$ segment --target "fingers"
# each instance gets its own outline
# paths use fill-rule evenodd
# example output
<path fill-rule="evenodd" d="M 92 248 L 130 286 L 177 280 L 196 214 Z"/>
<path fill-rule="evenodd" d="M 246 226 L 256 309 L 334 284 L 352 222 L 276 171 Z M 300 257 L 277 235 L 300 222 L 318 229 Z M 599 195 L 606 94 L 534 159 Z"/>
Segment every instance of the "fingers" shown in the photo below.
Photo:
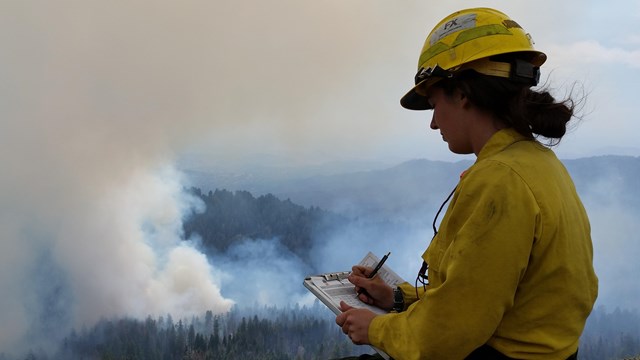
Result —
<path fill-rule="evenodd" d="M 355 345 L 369 344 L 368 337 L 368 331 L 369 325 L 375 314 L 368 310 L 354 308 L 342 302 L 340 305 L 343 312 L 336 317 L 336 322 L 341 328 L 342 332 L 348 336 Z"/>
<path fill-rule="evenodd" d="M 356 265 L 352 267 L 352 275 L 358 276 L 361 277 L 366 277 L 371 273 L 372 269 L 368 267 L 357 265 Z"/>
<path fill-rule="evenodd" d="M 359 295 L 363 293 L 369 285 L 371 283 L 371 279 L 369 279 L 363 276 L 358 275 L 352 272 L 351 276 L 350 274 L 348 278 L 348 279 L 351 283 L 355 285 L 356 289 L 356 291 Z"/>
<path fill-rule="evenodd" d="M 343 301 L 341 301 L 340 304 L 340 310 L 343 312 L 345 312 L 351 309 L 353 309 L 354 308 Z"/>
<path fill-rule="evenodd" d="M 337 325 L 341 327 L 342 332 L 348 336 L 351 341 L 357 344 L 354 338 L 354 334 L 350 330 L 353 326 L 353 318 L 350 317 L 352 316 L 348 311 L 353 308 L 343 302 L 341 302 L 340 307 L 343 312 L 336 317 L 336 321 Z"/>
<path fill-rule="evenodd" d="M 363 302 L 367 304 L 372 305 L 374 304 L 374 300 L 365 292 L 358 294 L 358 299 Z"/>
<path fill-rule="evenodd" d="M 341 314 L 337 315 L 336 319 L 336 323 L 337 325 L 342 327 L 346 321 L 347 317 L 347 316 L 346 312 L 351 309 L 354 309 L 343 301 L 341 301 L 340 304 L 340 309 L 342 312 Z"/>
<path fill-rule="evenodd" d="M 376 278 L 372 279 L 369 279 L 365 277 L 355 276 L 351 274 L 348 279 L 352 284 L 354 284 L 358 299 L 367 304 L 371 305 L 375 303 L 377 295 L 376 294 L 380 285 L 379 283 L 381 280 Z"/>
<path fill-rule="evenodd" d="M 367 278 L 356 274 L 352 272 L 352 274 L 348 276 L 348 280 L 357 287 L 360 287 L 361 283 L 367 280 Z"/>

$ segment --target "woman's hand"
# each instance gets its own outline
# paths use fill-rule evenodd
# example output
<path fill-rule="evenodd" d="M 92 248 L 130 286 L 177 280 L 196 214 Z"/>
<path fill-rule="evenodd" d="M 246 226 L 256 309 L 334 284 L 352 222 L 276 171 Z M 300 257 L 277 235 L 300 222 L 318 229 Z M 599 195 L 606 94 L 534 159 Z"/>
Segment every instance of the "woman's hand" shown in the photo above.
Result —
<path fill-rule="evenodd" d="M 336 317 L 336 322 L 342 329 L 342 330 L 351 340 L 355 345 L 369 344 L 368 332 L 369 326 L 373 318 L 378 315 L 367 309 L 360 309 L 349 306 L 343 301 L 341 301 L 340 306 L 342 313 Z"/>
<path fill-rule="evenodd" d="M 375 276 L 369 280 L 368 276 L 374 269 L 357 265 L 352 268 L 352 273 L 349 275 L 348 280 L 355 285 L 357 293 L 359 293 L 358 298 L 362 301 L 368 304 L 373 305 L 385 310 L 391 310 L 393 306 L 393 289 L 379 276 Z"/>

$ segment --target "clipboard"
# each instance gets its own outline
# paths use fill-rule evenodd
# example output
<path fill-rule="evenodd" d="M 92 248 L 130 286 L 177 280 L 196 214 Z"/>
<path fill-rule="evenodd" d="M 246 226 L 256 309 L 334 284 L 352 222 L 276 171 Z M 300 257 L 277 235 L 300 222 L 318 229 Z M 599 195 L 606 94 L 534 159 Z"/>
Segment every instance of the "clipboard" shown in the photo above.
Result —
<path fill-rule="evenodd" d="M 338 271 L 305 277 L 303 285 L 311 292 L 326 306 L 336 315 L 341 313 L 340 306 L 340 302 L 343 301 L 352 307 L 368 309 L 377 314 L 385 314 L 389 312 L 379 308 L 365 303 L 359 300 L 356 295 L 355 285 L 351 284 L 347 279 L 351 271 Z M 376 276 L 380 276 L 386 283 L 393 287 L 405 282 L 403 279 L 394 272 L 385 264 L 381 267 Z M 369 251 L 360 262 L 359 265 L 373 268 L 380 261 L 378 257 Z M 386 360 L 391 358 L 383 351 L 372 346 L 370 346 Z"/>

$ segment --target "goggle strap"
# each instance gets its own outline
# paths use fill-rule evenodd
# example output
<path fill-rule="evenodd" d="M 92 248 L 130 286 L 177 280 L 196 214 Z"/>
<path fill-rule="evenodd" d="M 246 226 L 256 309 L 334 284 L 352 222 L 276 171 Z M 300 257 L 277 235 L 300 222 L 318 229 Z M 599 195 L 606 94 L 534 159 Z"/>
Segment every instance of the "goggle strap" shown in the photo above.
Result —
<path fill-rule="evenodd" d="M 516 59 L 510 63 L 507 62 L 493 61 L 488 58 L 484 58 L 463 65 L 453 71 L 445 70 L 438 65 L 427 68 L 421 68 L 416 75 L 414 80 L 416 85 L 421 82 L 429 78 L 437 77 L 442 78 L 452 78 L 455 73 L 463 70 L 472 69 L 484 75 L 508 78 L 514 81 L 527 84 L 534 86 L 538 84 L 540 77 L 540 68 L 526 61 L 520 59 Z"/>

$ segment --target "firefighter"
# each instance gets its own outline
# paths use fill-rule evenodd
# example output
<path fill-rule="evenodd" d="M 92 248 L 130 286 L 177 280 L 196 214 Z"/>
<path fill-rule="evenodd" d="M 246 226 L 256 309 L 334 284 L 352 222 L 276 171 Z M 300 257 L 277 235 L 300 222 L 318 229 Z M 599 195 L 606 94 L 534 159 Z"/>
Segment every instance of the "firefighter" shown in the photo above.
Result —
<path fill-rule="evenodd" d="M 383 316 L 341 304 L 342 313 L 336 317 L 336 322 L 355 344 L 371 344 L 396 359 L 575 359 L 578 348 L 578 341 L 597 296 L 597 279 L 593 266 L 593 253 L 589 220 L 569 174 L 551 149 L 565 134 L 568 122 L 574 118 L 575 103 L 570 98 L 558 102 L 547 90 L 536 87 L 546 55 L 534 48 L 532 39 L 519 24 L 503 13 L 490 8 L 474 8 L 455 12 L 438 23 L 426 39 L 419 58 L 415 85 L 399 102 L 409 110 L 432 110 L 430 128 L 440 132 L 450 151 L 459 154 L 476 154 L 476 161 L 460 178 L 438 229 L 422 256 L 423 263 L 415 283 L 405 283 L 393 289 L 377 277 L 367 278 L 371 269 L 355 266 L 349 279 L 360 293 L 360 300 L 391 311 Z"/>

